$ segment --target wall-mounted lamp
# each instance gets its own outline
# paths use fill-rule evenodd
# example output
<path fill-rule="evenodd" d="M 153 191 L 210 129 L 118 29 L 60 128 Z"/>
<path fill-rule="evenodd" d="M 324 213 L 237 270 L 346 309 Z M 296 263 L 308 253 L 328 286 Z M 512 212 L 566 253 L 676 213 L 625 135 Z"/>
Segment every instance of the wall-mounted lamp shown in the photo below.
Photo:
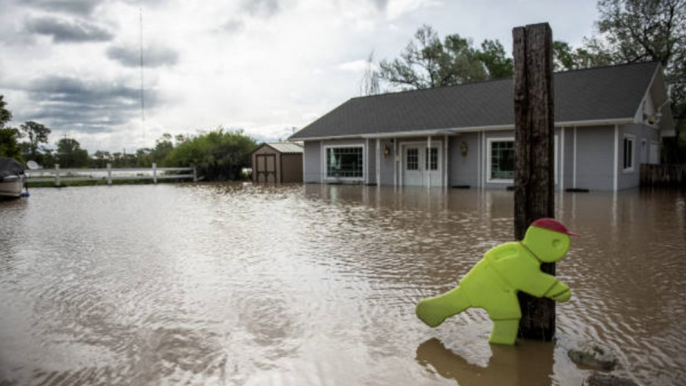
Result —
<path fill-rule="evenodd" d="M 385 145 L 384 150 L 384 157 L 387 158 L 389 157 L 390 153 L 390 149 L 389 145 Z"/>
<path fill-rule="evenodd" d="M 468 152 L 468 146 L 466 142 L 464 141 L 463 140 L 460 144 L 461 153 L 463 157 L 467 157 L 466 156 Z"/>

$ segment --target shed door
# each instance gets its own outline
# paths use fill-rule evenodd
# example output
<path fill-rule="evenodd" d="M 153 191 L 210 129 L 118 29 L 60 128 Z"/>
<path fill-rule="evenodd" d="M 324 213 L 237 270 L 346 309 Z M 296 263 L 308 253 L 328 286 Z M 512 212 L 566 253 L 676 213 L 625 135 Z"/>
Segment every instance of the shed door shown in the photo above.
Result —
<path fill-rule="evenodd" d="M 276 154 L 257 154 L 256 157 L 256 163 L 257 171 L 256 169 L 257 182 L 276 182 Z"/>

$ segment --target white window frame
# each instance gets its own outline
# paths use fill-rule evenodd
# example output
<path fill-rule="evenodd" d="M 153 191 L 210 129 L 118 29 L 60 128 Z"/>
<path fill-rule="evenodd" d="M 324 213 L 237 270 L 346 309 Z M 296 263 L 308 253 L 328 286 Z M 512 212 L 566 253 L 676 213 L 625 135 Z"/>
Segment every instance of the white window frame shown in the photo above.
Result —
<path fill-rule="evenodd" d="M 506 183 L 510 184 L 514 182 L 514 179 L 494 179 L 490 176 L 492 176 L 492 142 L 513 142 L 514 145 L 514 137 L 501 137 L 497 138 L 487 138 L 486 164 L 486 183 Z"/>
<path fill-rule="evenodd" d="M 636 144 L 635 135 L 631 134 L 624 134 L 622 142 L 622 169 L 624 173 L 629 173 L 634 172 L 635 168 L 636 160 L 635 154 L 636 150 L 635 142 Z M 627 140 L 631 142 L 631 159 L 630 157 L 631 163 L 629 167 L 625 167 L 627 155 L 626 152 L 626 148 L 625 144 Z"/>
<path fill-rule="evenodd" d="M 503 138 L 488 138 L 487 140 L 486 163 L 487 167 L 486 169 L 487 183 L 514 183 L 514 179 L 492 179 L 491 176 L 492 169 L 491 160 L 492 146 L 492 142 L 505 142 L 510 141 L 514 143 L 514 137 L 505 137 Z M 559 146 L 558 147 L 559 136 L 555 133 L 553 142 L 554 146 L 554 166 L 553 164 L 554 172 L 554 184 L 558 186 L 559 180 L 559 156 L 558 152 Z"/>
<path fill-rule="evenodd" d="M 330 145 L 324 145 L 324 151 L 322 157 L 322 167 L 324 180 L 329 181 L 365 181 L 365 179 L 367 172 L 366 145 L 363 143 L 359 144 L 352 144 Z M 339 148 L 362 148 L 362 177 L 332 177 L 328 176 L 328 159 L 327 155 L 330 148 L 334 149 Z"/>

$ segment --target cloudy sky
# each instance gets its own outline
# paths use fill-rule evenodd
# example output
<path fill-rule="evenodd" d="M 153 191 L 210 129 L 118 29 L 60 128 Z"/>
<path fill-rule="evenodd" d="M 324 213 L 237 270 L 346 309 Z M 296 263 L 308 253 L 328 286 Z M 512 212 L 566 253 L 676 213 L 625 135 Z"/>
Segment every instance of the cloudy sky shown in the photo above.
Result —
<path fill-rule="evenodd" d="M 129 152 L 141 147 L 152 146 L 162 133 L 187 134 L 218 127 L 239 128 L 261 141 L 288 137 L 293 127 L 301 128 L 348 99 L 359 95 L 365 60 L 373 50 L 376 60 L 396 57 L 422 23 L 432 25 L 441 36 L 454 33 L 469 37 L 477 44 L 484 39 L 499 39 L 510 53 L 512 27 L 549 21 L 555 38 L 579 46 L 584 36 L 591 36 L 597 15 L 595 0 L 203 0 L 0 0 L 0 90 L 14 115 L 13 126 L 32 119 L 52 128 L 51 144 L 66 133 L 92 152 L 98 149 Z M 140 24 L 141 8 L 144 65 L 145 121 L 141 117 Z"/>

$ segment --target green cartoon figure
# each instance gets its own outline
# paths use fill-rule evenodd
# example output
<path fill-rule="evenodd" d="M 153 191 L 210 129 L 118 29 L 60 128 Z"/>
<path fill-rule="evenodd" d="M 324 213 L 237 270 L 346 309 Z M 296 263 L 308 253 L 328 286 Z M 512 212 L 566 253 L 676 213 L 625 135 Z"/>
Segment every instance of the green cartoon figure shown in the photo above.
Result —
<path fill-rule="evenodd" d="M 570 249 L 570 236 L 577 236 L 555 219 L 543 218 L 533 222 L 527 231 L 523 241 L 506 243 L 495 247 L 485 253 L 484 257 L 466 274 L 455 289 L 436 297 L 421 300 L 416 309 L 417 316 L 430 327 L 437 327 L 447 318 L 473 307 L 485 309 L 495 325 L 488 341 L 492 343 L 513 345 L 516 340 L 521 313 L 517 295 L 517 291 L 523 291 L 535 297 L 547 297 L 556 301 L 565 302 L 571 298 L 571 289 L 553 276 L 540 271 L 541 263 L 551 263 L 562 259 Z"/>

